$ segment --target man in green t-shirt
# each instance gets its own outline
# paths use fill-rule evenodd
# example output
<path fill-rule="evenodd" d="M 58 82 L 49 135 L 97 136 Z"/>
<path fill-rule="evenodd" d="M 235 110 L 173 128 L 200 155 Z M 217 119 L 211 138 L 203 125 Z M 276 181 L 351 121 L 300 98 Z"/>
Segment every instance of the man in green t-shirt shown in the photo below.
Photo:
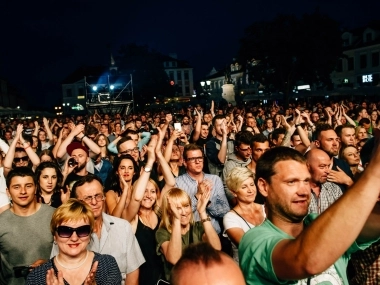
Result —
<path fill-rule="evenodd" d="M 266 152 L 257 162 L 255 182 L 259 191 L 266 199 L 267 220 L 260 226 L 253 228 L 244 235 L 239 246 L 239 253 L 240 265 L 246 280 L 247 284 L 328 284 L 332 285 L 341 284 L 348 284 L 345 272 L 350 253 L 359 249 L 364 248 L 380 236 L 380 225 L 377 220 L 380 213 L 380 207 L 376 204 L 380 190 L 380 150 L 375 151 L 371 162 L 359 180 L 340 198 L 318 217 L 312 214 L 308 216 L 308 209 L 311 193 L 309 181 L 310 176 L 305 159 L 301 154 L 291 148 L 283 147 L 276 147 Z"/>

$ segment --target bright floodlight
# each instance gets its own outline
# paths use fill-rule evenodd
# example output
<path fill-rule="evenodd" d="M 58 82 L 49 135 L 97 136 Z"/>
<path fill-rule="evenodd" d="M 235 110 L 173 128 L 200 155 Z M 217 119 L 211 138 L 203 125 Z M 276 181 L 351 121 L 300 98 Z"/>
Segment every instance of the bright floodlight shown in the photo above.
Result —
<path fill-rule="evenodd" d="M 200 82 L 200 83 L 202 87 L 205 86 L 205 82 L 203 81 Z"/>
<path fill-rule="evenodd" d="M 97 90 L 97 86 L 93 86 L 92 88 L 94 92 L 95 91 Z"/>
<path fill-rule="evenodd" d="M 110 88 L 112 91 L 114 89 L 114 85 L 111 85 Z"/>
<path fill-rule="evenodd" d="M 208 80 L 206 81 L 207 85 L 210 85 L 212 83 L 210 82 L 212 81 Z"/>

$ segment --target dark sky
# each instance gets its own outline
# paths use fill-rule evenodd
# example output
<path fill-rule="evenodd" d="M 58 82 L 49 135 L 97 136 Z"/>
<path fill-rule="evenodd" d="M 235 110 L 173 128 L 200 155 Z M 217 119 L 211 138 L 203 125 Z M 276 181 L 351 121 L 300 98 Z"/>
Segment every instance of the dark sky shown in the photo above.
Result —
<path fill-rule="evenodd" d="M 109 44 L 116 55 L 119 46 L 133 42 L 146 45 L 164 54 L 177 53 L 179 59 L 187 60 L 194 68 L 195 78 L 201 78 L 208 73 L 212 67 L 222 67 L 230 62 L 238 50 L 239 40 L 244 35 L 244 28 L 256 21 L 271 20 L 279 13 L 301 15 L 305 13 L 312 13 L 317 6 L 323 14 L 327 14 L 339 22 L 345 27 L 354 27 L 365 25 L 370 20 L 379 18 L 380 1 L 329 1 L 325 0 L 315 1 L 285 1 L 281 0 L 263 1 L 227 1 L 223 0 L 163 1 L 68 0 L 62 1 L 50 0 L 28 1 L 1 0 L 0 5 L 0 77 L 6 79 L 23 90 L 31 103 L 41 102 L 42 106 L 48 106 L 59 101 L 61 81 L 71 72 L 81 65 L 92 65 L 107 64 L 109 57 Z"/>

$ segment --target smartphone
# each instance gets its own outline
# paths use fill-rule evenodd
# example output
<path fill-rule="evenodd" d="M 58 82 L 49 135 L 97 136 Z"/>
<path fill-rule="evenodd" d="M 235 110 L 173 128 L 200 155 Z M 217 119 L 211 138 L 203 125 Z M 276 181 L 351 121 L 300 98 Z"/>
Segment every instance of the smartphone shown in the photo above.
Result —
<path fill-rule="evenodd" d="M 181 123 L 174 123 L 174 129 L 180 131 L 181 131 Z"/>
<path fill-rule="evenodd" d="M 30 266 L 15 266 L 17 267 L 13 267 L 14 275 L 16 278 L 20 278 L 24 277 L 25 278 L 33 268 Z"/>

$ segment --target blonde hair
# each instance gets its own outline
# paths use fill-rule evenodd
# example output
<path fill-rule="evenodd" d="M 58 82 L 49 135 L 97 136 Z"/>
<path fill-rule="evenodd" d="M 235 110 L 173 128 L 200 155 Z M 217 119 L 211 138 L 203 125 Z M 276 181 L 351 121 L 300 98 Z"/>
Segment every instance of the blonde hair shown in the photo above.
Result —
<path fill-rule="evenodd" d="M 50 229 L 53 236 L 54 235 L 58 226 L 65 222 L 70 221 L 77 221 L 84 220 L 85 222 L 89 222 L 91 231 L 92 234 L 94 227 L 94 216 L 91 207 L 84 202 L 74 198 L 70 198 L 67 202 L 58 207 L 53 214 L 50 225 Z"/>
<path fill-rule="evenodd" d="M 190 223 L 192 224 L 194 223 L 194 219 L 191 206 L 191 200 L 189 196 L 184 190 L 177 188 L 171 188 L 164 196 L 162 200 L 162 218 L 160 226 L 161 227 L 165 228 L 170 234 L 172 231 L 172 221 L 173 215 L 169 205 L 168 198 L 172 199 L 174 203 L 181 204 L 182 206 L 189 205 L 189 206 L 191 210 L 191 216 Z"/>
<path fill-rule="evenodd" d="M 243 182 L 249 178 L 255 179 L 254 174 L 251 170 L 245 167 L 236 167 L 231 170 L 227 176 L 226 180 L 226 184 L 229 190 L 235 193 L 237 193 L 241 186 Z"/>

